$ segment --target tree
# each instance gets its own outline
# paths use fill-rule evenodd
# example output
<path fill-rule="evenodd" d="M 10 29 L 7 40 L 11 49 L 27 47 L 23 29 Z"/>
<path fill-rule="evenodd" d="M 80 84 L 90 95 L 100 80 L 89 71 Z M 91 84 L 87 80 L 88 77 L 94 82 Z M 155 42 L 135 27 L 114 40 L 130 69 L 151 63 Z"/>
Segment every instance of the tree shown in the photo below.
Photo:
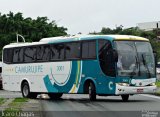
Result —
<path fill-rule="evenodd" d="M 148 38 L 150 41 L 153 48 L 153 51 L 154 49 L 157 53 L 157 57 L 159 61 L 160 59 L 160 44 L 158 40 L 157 42 L 157 38 L 156 31 L 145 31 L 141 30 L 137 27 L 133 27 L 124 29 L 121 28 L 124 26 L 118 26 L 120 27 L 116 27 L 116 29 L 112 29 L 107 27 L 108 28 L 103 27 L 100 32 L 94 32 L 89 34 L 101 34 L 105 35 L 110 34 L 114 34 L 129 35 L 139 36 L 141 37 Z"/>
<path fill-rule="evenodd" d="M 62 36 L 67 35 L 67 28 L 57 26 L 57 25 L 54 20 L 50 22 L 47 17 L 38 17 L 35 19 L 29 18 L 31 17 L 24 18 L 22 13 L 19 12 L 15 14 L 12 12 L 7 13 L 9 14 L 1 14 L 0 12 L 0 53 L 2 50 L 3 46 L 4 46 L 10 43 L 15 42 L 16 42 L 16 35 L 17 33 L 22 35 L 25 37 L 26 41 L 33 42 L 38 41 L 42 38 L 49 37 Z M 0 57 L 1 59 L 1 55 Z"/>

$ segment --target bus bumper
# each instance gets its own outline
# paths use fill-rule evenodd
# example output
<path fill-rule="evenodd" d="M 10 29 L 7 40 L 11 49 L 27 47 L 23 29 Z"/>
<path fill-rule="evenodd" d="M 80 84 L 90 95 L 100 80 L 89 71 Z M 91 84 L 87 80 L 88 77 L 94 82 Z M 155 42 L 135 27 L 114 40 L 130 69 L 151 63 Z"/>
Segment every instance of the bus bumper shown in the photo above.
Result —
<path fill-rule="evenodd" d="M 152 94 L 156 92 L 157 87 L 155 86 L 147 86 L 139 87 L 127 86 L 123 86 L 116 84 L 116 90 L 115 94 L 117 95 L 130 94 Z"/>

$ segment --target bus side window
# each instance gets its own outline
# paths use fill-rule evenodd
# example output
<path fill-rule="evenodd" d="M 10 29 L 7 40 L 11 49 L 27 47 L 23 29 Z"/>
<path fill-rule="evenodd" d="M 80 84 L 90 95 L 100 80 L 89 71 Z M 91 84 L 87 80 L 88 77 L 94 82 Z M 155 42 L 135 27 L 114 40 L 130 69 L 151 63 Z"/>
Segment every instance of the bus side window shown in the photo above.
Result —
<path fill-rule="evenodd" d="M 13 49 L 4 49 L 3 54 L 3 59 L 4 63 L 12 63 L 13 59 Z"/>
<path fill-rule="evenodd" d="M 26 49 L 25 47 L 24 54 L 24 62 L 34 62 L 36 59 L 36 47 L 27 47 Z"/>
<path fill-rule="evenodd" d="M 50 59 L 50 46 L 44 46 L 44 54 L 42 59 L 45 61 L 49 61 Z"/>
<path fill-rule="evenodd" d="M 99 60 L 101 68 L 104 74 L 106 74 L 106 75 L 114 77 L 116 75 L 115 68 L 115 62 L 114 62 L 112 50 L 113 50 L 112 47 L 111 42 L 106 40 L 99 40 Z"/>
<path fill-rule="evenodd" d="M 64 44 L 53 44 L 55 45 L 51 45 L 51 60 L 64 60 L 64 48 L 65 50 Z"/>
<path fill-rule="evenodd" d="M 79 43 L 75 42 L 73 43 L 66 43 L 65 53 L 66 55 L 66 59 L 76 59 L 80 58 L 80 43 L 78 42 Z"/>
<path fill-rule="evenodd" d="M 96 41 L 86 41 L 82 42 L 82 59 L 95 59 L 96 57 Z"/>
<path fill-rule="evenodd" d="M 23 62 L 23 48 L 15 48 L 13 54 L 13 62 L 17 63 L 22 62 Z"/>
<path fill-rule="evenodd" d="M 50 46 L 44 45 L 40 45 L 42 46 L 38 46 L 37 49 L 37 60 L 40 61 L 49 61 L 50 57 Z"/>

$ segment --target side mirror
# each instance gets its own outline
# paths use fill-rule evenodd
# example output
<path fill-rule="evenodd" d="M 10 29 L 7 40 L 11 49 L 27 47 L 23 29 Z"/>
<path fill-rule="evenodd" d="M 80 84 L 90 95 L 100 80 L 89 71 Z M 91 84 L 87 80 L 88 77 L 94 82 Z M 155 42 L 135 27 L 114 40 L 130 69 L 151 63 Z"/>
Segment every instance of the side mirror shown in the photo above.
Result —
<path fill-rule="evenodd" d="M 118 62 L 118 53 L 114 48 L 113 50 L 113 58 L 115 62 Z"/>

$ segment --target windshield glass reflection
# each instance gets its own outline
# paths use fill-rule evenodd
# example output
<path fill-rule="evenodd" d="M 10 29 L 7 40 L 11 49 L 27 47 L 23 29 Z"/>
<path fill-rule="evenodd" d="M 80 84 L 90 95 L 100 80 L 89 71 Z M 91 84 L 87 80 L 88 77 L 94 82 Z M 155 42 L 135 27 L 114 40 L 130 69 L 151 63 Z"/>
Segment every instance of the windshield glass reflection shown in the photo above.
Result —
<path fill-rule="evenodd" d="M 155 76 L 155 69 L 154 58 L 151 46 L 149 42 L 144 42 L 136 41 L 138 42 L 132 41 L 115 41 L 115 46 L 117 50 L 118 54 L 118 60 L 117 64 L 118 74 L 120 76 L 131 76 L 129 77 L 138 76 L 144 76 L 150 78 Z"/>

